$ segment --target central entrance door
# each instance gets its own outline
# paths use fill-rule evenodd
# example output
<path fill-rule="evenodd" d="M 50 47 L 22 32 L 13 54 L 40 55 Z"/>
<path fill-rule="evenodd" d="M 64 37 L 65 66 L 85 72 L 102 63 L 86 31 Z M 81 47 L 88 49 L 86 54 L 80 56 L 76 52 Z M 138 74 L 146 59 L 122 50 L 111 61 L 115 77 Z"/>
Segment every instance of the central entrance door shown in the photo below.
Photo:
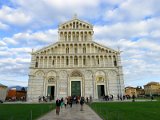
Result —
<path fill-rule="evenodd" d="M 81 96 L 81 85 L 80 81 L 71 81 L 71 96 Z"/>
<path fill-rule="evenodd" d="M 50 100 L 54 100 L 55 87 L 56 86 L 48 86 L 48 94 L 50 98 Z"/>
<path fill-rule="evenodd" d="M 97 86 L 98 90 L 98 98 L 102 98 L 105 94 L 104 85 L 99 85 Z"/>

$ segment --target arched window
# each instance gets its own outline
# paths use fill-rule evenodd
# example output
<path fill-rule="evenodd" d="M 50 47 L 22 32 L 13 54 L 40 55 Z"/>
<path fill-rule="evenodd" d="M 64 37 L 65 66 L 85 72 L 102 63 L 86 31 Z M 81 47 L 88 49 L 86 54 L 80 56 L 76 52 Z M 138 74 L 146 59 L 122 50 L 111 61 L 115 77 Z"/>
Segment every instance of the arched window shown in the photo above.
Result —
<path fill-rule="evenodd" d="M 76 55 L 74 58 L 74 65 L 78 65 L 78 59 Z"/>
<path fill-rule="evenodd" d="M 77 48 L 75 48 L 75 53 L 77 53 Z"/>
<path fill-rule="evenodd" d="M 69 65 L 69 60 L 67 56 L 66 61 L 66 65 Z"/>
<path fill-rule="evenodd" d="M 100 62 L 99 59 L 100 58 L 97 58 L 97 62 L 98 66 Z"/>
<path fill-rule="evenodd" d="M 69 48 L 67 47 L 66 49 L 66 53 L 69 53 Z"/>
<path fill-rule="evenodd" d="M 114 64 L 114 66 L 117 66 L 117 63 L 116 58 L 117 57 L 113 56 Z"/>
<path fill-rule="evenodd" d="M 37 69 L 38 65 L 38 62 L 36 61 L 35 66 Z"/>
<path fill-rule="evenodd" d="M 53 59 L 52 64 L 53 66 L 55 63 Z"/>
<path fill-rule="evenodd" d="M 86 47 L 83 47 L 83 53 L 86 53 Z"/>
<path fill-rule="evenodd" d="M 114 66 L 117 66 L 117 61 L 115 60 L 114 62 Z"/>
<path fill-rule="evenodd" d="M 83 61 L 83 65 L 86 65 L 86 58 L 84 56 Z"/>

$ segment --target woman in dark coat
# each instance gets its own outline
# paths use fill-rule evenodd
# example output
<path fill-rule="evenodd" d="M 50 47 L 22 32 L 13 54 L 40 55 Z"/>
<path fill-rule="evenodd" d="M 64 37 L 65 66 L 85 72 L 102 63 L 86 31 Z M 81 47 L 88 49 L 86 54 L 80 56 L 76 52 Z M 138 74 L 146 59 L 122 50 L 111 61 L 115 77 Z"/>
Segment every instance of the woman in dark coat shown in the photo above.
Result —
<path fill-rule="evenodd" d="M 56 114 L 59 115 L 60 109 L 61 101 L 62 100 L 58 99 L 56 101 Z"/>

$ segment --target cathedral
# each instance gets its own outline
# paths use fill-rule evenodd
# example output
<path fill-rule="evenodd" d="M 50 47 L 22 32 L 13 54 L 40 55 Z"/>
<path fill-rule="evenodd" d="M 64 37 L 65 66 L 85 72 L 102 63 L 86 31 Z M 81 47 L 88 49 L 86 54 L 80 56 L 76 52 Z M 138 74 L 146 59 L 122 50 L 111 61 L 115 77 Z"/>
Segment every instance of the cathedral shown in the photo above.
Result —
<path fill-rule="evenodd" d="M 81 20 L 74 16 L 74 18 L 58 26 L 58 42 L 49 45 L 41 49 L 34 51 L 32 51 L 31 56 L 31 62 L 29 70 L 29 78 L 28 85 L 27 100 L 31 102 L 38 102 L 39 96 L 49 96 L 53 99 L 70 96 L 77 96 L 92 97 L 93 99 L 97 99 L 101 98 L 106 95 L 112 95 L 115 100 L 118 95 L 124 95 L 124 82 L 121 62 L 120 55 L 120 51 L 115 50 L 108 47 L 100 44 L 94 41 L 93 40 L 93 33 L 94 35 L 93 26 L 89 23 Z"/>

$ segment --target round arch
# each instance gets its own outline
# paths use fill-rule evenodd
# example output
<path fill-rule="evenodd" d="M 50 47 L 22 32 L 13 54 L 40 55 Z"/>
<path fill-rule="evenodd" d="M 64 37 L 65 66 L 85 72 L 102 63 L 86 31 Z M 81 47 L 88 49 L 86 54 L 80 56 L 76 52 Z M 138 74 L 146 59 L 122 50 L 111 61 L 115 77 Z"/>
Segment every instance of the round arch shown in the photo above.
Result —
<path fill-rule="evenodd" d="M 69 78 L 68 84 L 69 82 L 68 92 L 70 96 L 84 96 L 84 90 L 85 92 L 84 88 L 85 90 L 84 83 L 84 76 L 81 71 L 77 70 L 74 70 L 70 73 Z"/>

